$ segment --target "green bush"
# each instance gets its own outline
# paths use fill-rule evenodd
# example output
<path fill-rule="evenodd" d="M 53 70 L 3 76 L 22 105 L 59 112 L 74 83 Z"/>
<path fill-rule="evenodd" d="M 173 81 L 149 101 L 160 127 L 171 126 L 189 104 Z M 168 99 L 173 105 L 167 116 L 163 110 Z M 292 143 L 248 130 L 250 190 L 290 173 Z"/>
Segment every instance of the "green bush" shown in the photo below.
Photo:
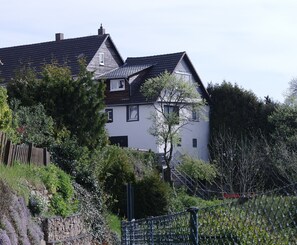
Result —
<path fill-rule="evenodd" d="M 42 179 L 49 192 L 49 193 L 53 195 L 50 201 L 50 207 L 49 212 L 55 215 L 67 216 L 77 211 L 78 206 L 76 201 L 74 199 L 74 190 L 70 176 L 63 171 L 57 167 L 53 165 L 49 165 L 48 167 L 43 168 L 40 172 L 41 179 Z"/>
<path fill-rule="evenodd" d="M 51 146 L 54 142 L 54 122 L 51 117 L 46 115 L 46 111 L 43 105 L 39 104 L 32 106 L 28 107 L 20 106 L 20 101 L 14 100 L 10 103 L 13 108 L 13 119 L 14 123 L 18 125 L 17 127 L 17 131 L 20 138 L 20 143 L 32 143 L 38 147 L 47 147 Z"/>
<path fill-rule="evenodd" d="M 119 147 L 115 146 L 107 146 L 103 151 L 103 157 L 100 168 L 98 171 L 98 177 L 102 184 L 105 192 L 109 195 L 107 198 L 106 203 L 111 211 L 123 215 L 126 213 L 126 196 L 125 185 L 128 183 L 135 183 L 135 178 L 133 166 L 130 162 L 130 160 L 125 150 Z"/>
<path fill-rule="evenodd" d="M 218 205 L 222 203 L 222 200 L 205 200 L 198 197 L 188 195 L 185 190 L 181 189 L 172 192 L 170 202 L 170 212 L 178 212 L 186 210 L 191 207 L 203 208 Z"/>
<path fill-rule="evenodd" d="M 135 218 L 141 218 L 151 216 L 157 216 L 166 214 L 169 210 L 170 196 L 171 190 L 169 186 L 164 182 L 160 178 L 157 174 L 154 174 L 149 176 L 145 176 L 143 180 L 138 181 L 135 186 L 135 193 L 134 197 L 135 201 Z"/>
<path fill-rule="evenodd" d="M 203 160 L 195 159 L 187 155 L 186 155 L 181 158 L 182 164 L 178 166 L 178 169 L 182 170 L 184 172 L 188 175 L 193 179 L 197 181 L 201 181 L 206 180 L 204 181 L 212 182 L 216 177 L 218 172 L 215 166 L 211 164 L 204 162 Z"/>
<path fill-rule="evenodd" d="M 73 213 L 77 211 L 77 203 L 74 199 L 74 190 L 70 176 L 54 165 L 50 165 L 45 167 L 38 167 L 33 165 L 19 164 L 15 163 L 12 167 L 7 167 L 0 164 L 0 185 L 2 180 L 3 181 L 20 196 L 24 197 L 28 205 L 36 215 L 42 213 L 45 207 L 41 207 L 46 204 L 36 196 L 32 196 L 30 193 L 33 185 L 37 189 L 44 189 L 44 185 L 52 197 L 50 200 L 49 213 L 55 215 L 60 215 L 64 216 Z M 5 196 L 4 194 L 0 196 Z"/>
<path fill-rule="evenodd" d="M 44 201 L 40 196 L 36 195 L 31 195 L 29 199 L 28 207 L 30 211 L 33 216 L 38 216 L 43 214 L 46 207 L 46 203 Z"/>
<path fill-rule="evenodd" d="M 133 165 L 134 170 L 136 177 L 136 178 L 140 179 L 144 177 L 146 175 L 150 175 L 156 167 L 157 167 L 158 163 L 157 155 L 153 152 L 149 151 L 147 152 L 139 151 L 127 148 L 128 149 L 125 149 L 130 160 Z"/>

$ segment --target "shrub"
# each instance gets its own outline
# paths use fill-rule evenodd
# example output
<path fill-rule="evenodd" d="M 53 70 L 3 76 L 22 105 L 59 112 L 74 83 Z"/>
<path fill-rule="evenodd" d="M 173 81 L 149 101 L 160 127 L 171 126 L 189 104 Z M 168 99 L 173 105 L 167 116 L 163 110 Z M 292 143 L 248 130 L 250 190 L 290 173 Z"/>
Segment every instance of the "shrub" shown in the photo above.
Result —
<path fill-rule="evenodd" d="M 203 160 L 195 159 L 187 155 L 186 155 L 182 157 L 182 164 L 177 167 L 195 180 L 198 181 L 204 180 L 210 182 L 214 180 L 216 178 L 217 174 L 217 170 L 215 166 L 211 164 L 204 162 Z"/>
<path fill-rule="evenodd" d="M 41 215 L 44 211 L 46 207 L 45 208 L 46 203 L 45 202 L 40 196 L 36 195 L 31 195 L 29 199 L 28 207 L 30 211 L 33 216 L 37 216 Z"/>
<path fill-rule="evenodd" d="M 70 176 L 57 167 L 53 165 L 49 165 L 49 166 L 42 169 L 43 171 L 40 172 L 41 178 L 44 182 L 44 183 L 48 190 L 53 196 L 50 200 L 50 208 L 49 212 L 56 215 L 66 216 L 73 213 L 73 212 L 77 211 L 77 203 L 73 200 L 74 196 L 74 190 Z"/>
<path fill-rule="evenodd" d="M 124 149 L 116 146 L 109 146 L 104 149 L 103 154 L 104 161 L 102 161 L 101 168 L 99 171 L 99 179 L 103 184 L 104 191 L 110 195 L 109 199 L 106 203 L 113 213 L 119 213 L 123 216 L 125 212 L 126 202 L 125 195 L 126 197 L 125 188 L 126 183 L 135 183 L 135 177 L 132 164 L 130 164 L 130 160 Z"/>
<path fill-rule="evenodd" d="M 191 207 L 203 208 L 217 205 L 223 202 L 221 201 L 223 200 L 205 200 L 198 197 L 188 195 L 183 189 L 178 189 L 180 190 L 174 190 L 172 193 L 170 201 L 170 212 L 178 212 L 183 211 Z"/>
<path fill-rule="evenodd" d="M 157 174 L 154 174 L 149 176 L 145 176 L 143 180 L 138 181 L 135 186 L 135 218 L 141 218 L 151 216 L 155 216 L 167 214 L 169 210 L 170 194 L 171 190 L 169 186 L 164 182 L 160 178 Z"/>
<path fill-rule="evenodd" d="M 13 113 L 14 123 L 18 125 L 17 129 L 20 139 L 20 143 L 32 143 L 38 147 L 48 147 L 52 145 L 54 141 L 54 122 L 51 117 L 46 115 L 46 112 L 42 104 L 38 104 L 33 106 L 28 107 L 20 106 L 19 101 L 13 100 L 12 105 L 13 109 Z"/>

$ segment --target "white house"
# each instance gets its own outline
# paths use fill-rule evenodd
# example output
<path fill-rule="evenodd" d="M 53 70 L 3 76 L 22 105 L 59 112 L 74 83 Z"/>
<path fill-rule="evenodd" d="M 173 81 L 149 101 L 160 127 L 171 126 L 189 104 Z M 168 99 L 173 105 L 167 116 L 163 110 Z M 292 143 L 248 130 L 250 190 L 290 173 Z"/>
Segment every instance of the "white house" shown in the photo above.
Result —
<path fill-rule="evenodd" d="M 96 79 L 105 79 L 106 85 L 106 110 L 109 120 L 106 127 L 109 134 L 111 143 L 118 144 L 122 146 L 150 150 L 159 153 L 163 153 L 163 148 L 156 143 L 156 139 L 147 132 L 151 124 L 150 115 L 153 109 L 153 105 L 156 101 L 147 102 L 140 90 L 141 85 L 149 78 L 157 76 L 166 71 L 181 77 L 185 80 L 198 84 L 198 90 L 202 98 L 209 100 L 207 92 L 193 66 L 185 52 L 153 56 L 128 58 L 124 62 L 120 55 L 109 34 L 106 34 L 104 29 L 101 25 L 97 35 L 75 38 L 65 39 L 63 33 L 57 33 L 55 41 L 12 47 L 0 48 L 0 80 L 4 86 L 14 77 L 14 72 L 25 64 L 29 65 L 38 71 L 46 63 L 51 63 L 53 60 L 61 64 L 67 63 L 71 70 L 74 77 L 79 71 L 78 58 L 85 57 L 87 64 L 87 69 L 94 72 Z M 195 157 L 208 160 L 208 148 L 207 150 L 209 132 L 208 113 L 208 106 L 206 106 L 206 116 L 200 118 L 194 115 L 193 120 L 181 130 L 181 144 L 174 149 L 181 153 L 187 153 Z"/>
<path fill-rule="evenodd" d="M 158 145 L 155 138 L 148 131 L 152 124 L 151 114 L 154 110 L 154 105 L 159 101 L 147 101 L 140 91 L 140 87 L 147 79 L 158 76 L 166 71 L 177 76 L 182 77 L 183 80 L 197 84 L 200 95 L 207 101 L 209 100 L 208 95 L 199 77 L 185 52 L 178 53 L 141 57 L 128 58 L 123 65 L 116 69 L 98 77 L 106 81 L 106 112 L 108 115 L 108 122 L 106 126 L 112 143 L 125 147 L 137 148 L 151 150 L 157 153 L 164 153 L 164 146 Z M 192 114 L 193 118 L 190 122 L 182 128 L 180 133 L 181 143 L 174 148 L 174 152 L 178 152 L 182 154 L 186 153 L 196 158 L 208 161 L 208 150 L 209 126 L 208 117 L 209 109 L 206 103 L 204 110 L 204 115 L 200 116 L 195 113 Z"/>

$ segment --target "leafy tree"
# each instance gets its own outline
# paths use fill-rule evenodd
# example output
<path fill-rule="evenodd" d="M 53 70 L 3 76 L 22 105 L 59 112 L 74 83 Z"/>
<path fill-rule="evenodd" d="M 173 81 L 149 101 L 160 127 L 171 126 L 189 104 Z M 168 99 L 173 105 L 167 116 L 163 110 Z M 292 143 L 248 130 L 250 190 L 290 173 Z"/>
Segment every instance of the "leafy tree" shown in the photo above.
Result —
<path fill-rule="evenodd" d="M 17 100 L 13 105 L 13 119 L 18 126 L 17 131 L 19 134 L 21 143 L 32 143 L 38 147 L 47 147 L 51 146 L 54 142 L 54 122 L 52 118 L 46 115 L 45 109 L 41 103 L 37 105 L 29 107 L 19 106 Z"/>
<path fill-rule="evenodd" d="M 11 129 L 12 121 L 12 111 L 11 111 L 7 102 L 7 90 L 2 87 L 0 87 L 0 130 L 3 131 L 8 131 Z"/>
<path fill-rule="evenodd" d="M 141 91 L 148 101 L 153 102 L 154 111 L 151 115 L 152 125 L 149 130 L 150 134 L 156 137 L 157 144 L 164 147 L 163 154 L 165 163 L 167 164 L 166 179 L 171 182 L 171 168 L 170 164 L 172 159 L 174 146 L 179 142 L 179 130 L 190 122 L 192 114 L 192 110 L 199 110 L 204 104 L 194 84 L 186 82 L 172 74 L 166 72 L 158 76 L 147 80 L 141 87 Z"/>
<path fill-rule="evenodd" d="M 275 111 L 269 118 L 269 122 L 272 126 L 273 127 L 273 131 L 271 134 L 274 143 L 280 142 L 286 142 L 286 145 L 292 150 L 297 150 L 297 104 L 296 106 L 283 104 L 278 106 Z"/>
<path fill-rule="evenodd" d="M 39 103 L 43 104 L 47 114 L 53 118 L 58 131 L 66 127 L 71 132 L 72 136 L 76 136 L 79 144 L 86 146 L 92 149 L 98 146 L 105 145 L 107 141 L 107 137 L 104 128 L 106 120 L 104 113 L 102 113 L 104 106 L 104 82 L 93 81 L 93 73 L 87 71 L 84 59 L 79 61 L 80 67 L 80 71 L 77 77 L 73 77 L 68 66 L 61 66 L 55 63 L 45 65 L 41 72 L 37 73 L 31 68 L 26 66 L 17 73 L 15 78 L 8 86 L 9 95 L 11 99 L 15 98 L 21 101 L 21 105 L 26 106 L 36 105 Z"/>
<path fill-rule="evenodd" d="M 230 133 L 240 139 L 242 136 L 246 136 L 252 133 L 262 135 L 268 137 L 271 130 L 268 125 L 268 118 L 274 110 L 277 104 L 272 101 L 269 96 L 265 97 L 265 101 L 259 100 L 253 92 L 245 90 L 236 84 L 234 85 L 229 82 L 224 81 L 221 85 L 217 84 L 210 84 L 208 87 L 208 91 L 211 97 L 210 125 L 211 131 L 211 138 L 215 138 L 224 132 Z"/>
<path fill-rule="evenodd" d="M 297 123 L 297 105 L 290 98 L 291 103 L 286 102 L 286 104 L 279 105 L 272 115 L 269 117 L 269 121 L 273 128 L 274 129 L 271 135 L 272 140 L 270 154 L 270 160 L 273 164 L 276 169 L 275 179 L 282 185 L 290 183 L 295 183 L 297 180 L 296 178 L 297 174 Z"/>
<path fill-rule="evenodd" d="M 295 78 L 293 79 L 289 82 L 289 89 L 288 87 L 285 99 L 285 104 L 290 105 L 296 105 L 297 103 L 297 79 Z"/>
<path fill-rule="evenodd" d="M 12 116 L 12 111 L 9 107 L 7 100 L 7 91 L 5 88 L 1 87 L 0 88 L 0 131 L 7 133 L 9 139 L 15 142 L 18 142 L 19 140 L 15 130 L 15 124 L 13 123 Z"/>

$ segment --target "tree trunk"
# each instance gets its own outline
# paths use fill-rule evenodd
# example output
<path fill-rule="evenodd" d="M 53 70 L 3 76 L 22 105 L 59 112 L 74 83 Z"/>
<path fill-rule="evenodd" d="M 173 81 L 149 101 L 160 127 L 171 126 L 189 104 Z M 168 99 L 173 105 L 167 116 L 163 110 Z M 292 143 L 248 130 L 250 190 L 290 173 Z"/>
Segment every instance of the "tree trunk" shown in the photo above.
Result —
<path fill-rule="evenodd" d="M 164 178 L 165 182 L 169 183 L 171 187 L 172 186 L 173 186 L 171 173 L 171 169 L 168 165 L 166 169 L 164 169 Z"/>

